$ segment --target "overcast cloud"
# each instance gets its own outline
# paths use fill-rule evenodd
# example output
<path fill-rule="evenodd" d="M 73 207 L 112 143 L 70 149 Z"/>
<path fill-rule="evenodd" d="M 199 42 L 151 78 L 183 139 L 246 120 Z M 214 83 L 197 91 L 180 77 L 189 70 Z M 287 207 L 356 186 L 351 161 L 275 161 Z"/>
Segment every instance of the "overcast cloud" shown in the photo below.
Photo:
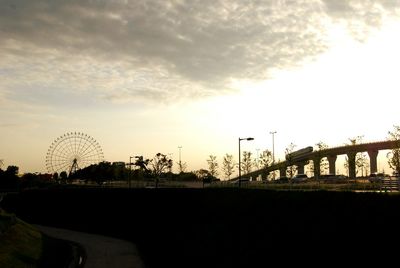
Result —
<path fill-rule="evenodd" d="M 139 100 L 166 100 L 186 98 L 197 98 L 210 95 L 219 95 L 231 90 L 230 82 L 237 79 L 267 79 L 271 70 L 290 68 L 316 56 L 328 49 L 329 45 L 326 41 L 327 22 L 334 21 L 344 22 L 356 39 L 361 41 L 367 38 L 370 30 L 379 26 L 384 16 L 399 14 L 400 1 L 394 0 L 373 1 L 309 0 L 276 1 L 244 0 L 153 1 L 149 0 L 120 1 L 14 0 L 0 0 L 0 94 L 0 104 L 7 97 L 6 91 L 33 91 L 42 88 L 71 91 L 73 95 L 88 91 L 96 98 L 116 101 Z"/>

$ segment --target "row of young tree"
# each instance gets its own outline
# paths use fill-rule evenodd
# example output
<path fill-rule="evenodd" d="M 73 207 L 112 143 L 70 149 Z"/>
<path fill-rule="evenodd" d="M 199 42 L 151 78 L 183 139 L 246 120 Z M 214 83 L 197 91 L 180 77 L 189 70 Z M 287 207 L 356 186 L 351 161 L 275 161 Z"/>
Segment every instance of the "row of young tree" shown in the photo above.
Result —
<path fill-rule="evenodd" d="M 272 158 L 272 152 L 268 150 L 264 150 L 260 155 L 255 158 L 251 152 L 247 151 L 243 151 L 242 158 L 240 162 L 241 170 L 243 174 L 247 174 L 251 172 L 254 168 L 257 169 L 264 169 L 268 167 L 272 164 L 273 159 Z M 223 158 L 222 167 L 223 177 L 228 180 L 229 180 L 239 167 L 239 164 L 235 162 L 234 158 L 232 154 L 225 154 Z M 215 155 L 209 155 L 209 158 L 207 159 L 208 169 L 209 175 L 215 178 L 219 176 L 219 164 Z"/>

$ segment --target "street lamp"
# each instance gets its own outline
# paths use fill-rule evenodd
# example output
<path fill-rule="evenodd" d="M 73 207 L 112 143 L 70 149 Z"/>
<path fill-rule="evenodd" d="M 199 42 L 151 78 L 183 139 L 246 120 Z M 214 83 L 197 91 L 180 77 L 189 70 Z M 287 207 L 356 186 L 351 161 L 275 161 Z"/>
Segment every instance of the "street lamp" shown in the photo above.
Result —
<path fill-rule="evenodd" d="M 249 138 L 239 138 L 239 179 L 238 186 L 241 187 L 241 156 L 240 143 L 243 139 L 244 140 L 250 141 L 255 139 L 251 137 L 247 137 Z"/>
<path fill-rule="evenodd" d="M 272 148 L 273 146 L 272 150 L 273 158 L 272 164 L 274 165 L 275 163 L 274 148 L 274 134 L 278 133 L 276 131 L 273 131 L 269 133 L 272 134 Z M 275 171 L 274 169 L 273 176 L 273 180 L 275 180 Z"/>

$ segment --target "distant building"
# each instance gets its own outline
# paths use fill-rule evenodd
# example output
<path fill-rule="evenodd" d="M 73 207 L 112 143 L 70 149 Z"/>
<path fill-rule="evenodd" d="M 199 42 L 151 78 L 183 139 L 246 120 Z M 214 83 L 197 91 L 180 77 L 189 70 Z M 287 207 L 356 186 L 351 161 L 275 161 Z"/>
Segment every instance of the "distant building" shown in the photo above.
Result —
<path fill-rule="evenodd" d="M 118 166 L 125 167 L 125 162 L 119 161 L 115 162 L 113 162 L 112 165 L 114 166 Z"/>

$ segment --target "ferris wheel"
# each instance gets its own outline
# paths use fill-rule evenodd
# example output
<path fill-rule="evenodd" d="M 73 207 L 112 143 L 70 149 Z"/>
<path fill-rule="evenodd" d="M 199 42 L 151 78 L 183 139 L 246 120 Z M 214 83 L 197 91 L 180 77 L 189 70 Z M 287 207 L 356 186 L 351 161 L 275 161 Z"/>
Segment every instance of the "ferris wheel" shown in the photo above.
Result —
<path fill-rule="evenodd" d="M 49 148 L 46 157 L 46 167 L 49 173 L 59 173 L 64 171 L 70 174 L 75 172 L 79 169 L 104 161 L 104 158 L 102 150 L 98 142 L 88 135 L 80 132 L 69 132 L 55 139 Z"/>

